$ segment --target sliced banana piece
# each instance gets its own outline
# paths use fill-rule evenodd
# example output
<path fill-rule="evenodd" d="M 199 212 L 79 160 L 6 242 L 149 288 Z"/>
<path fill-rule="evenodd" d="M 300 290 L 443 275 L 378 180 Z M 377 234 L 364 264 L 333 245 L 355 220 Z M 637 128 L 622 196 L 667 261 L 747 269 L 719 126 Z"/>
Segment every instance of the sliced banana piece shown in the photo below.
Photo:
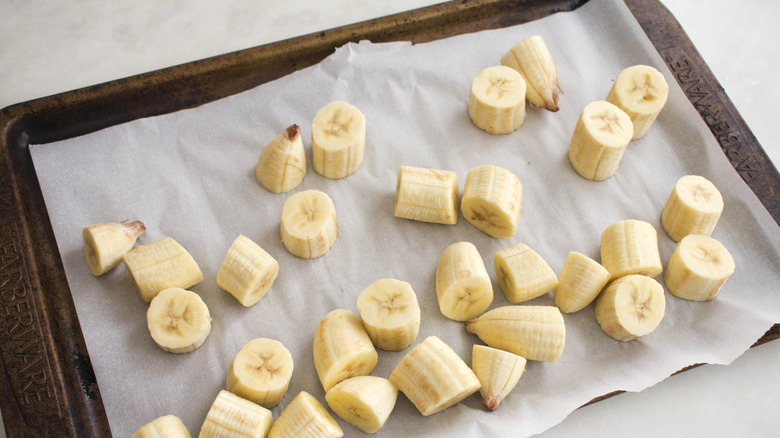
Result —
<path fill-rule="evenodd" d="M 146 229 L 145 225 L 139 221 L 130 222 L 124 221 L 120 222 L 110 222 L 91 225 L 83 228 L 82 233 L 85 257 L 92 274 L 98 276 L 110 270 L 122 262 L 122 257 L 134 247 L 138 237 L 142 235 Z"/>
<path fill-rule="evenodd" d="M 326 193 L 316 190 L 306 190 L 294 194 L 285 200 L 282 209 L 280 235 L 285 248 L 292 254 L 299 258 L 308 259 L 316 258 L 325 254 L 335 242 L 338 235 L 338 228 L 335 207 L 331 199 Z"/>
<path fill-rule="evenodd" d="M 147 325 L 153 339 L 158 346 L 165 351 L 173 353 L 186 353 L 196 349 L 205 342 L 211 330 L 211 319 L 208 307 L 198 294 L 181 288 L 174 287 L 163 290 L 153 298 L 147 311 Z"/>
<path fill-rule="evenodd" d="M 604 332 L 611 337 L 617 340 L 626 342 L 648 334 L 654 331 L 660 323 L 665 313 L 665 299 L 663 287 L 655 279 L 642 275 L 633 274 L 616 279 L 603 291 L 596 300 L 595 309 L 595 317 Z"/>
<path fill-rule="evenodd" d="M 351 311 L 344 309 L 337 309 L 328 313 L 319 323 L 316 328 L 313 343 L 313 356 L 315 368 L 325 391 L 327 391 L 341 381 L 351 377 L 371 374 L 378 361 L 378 355 L 369 337 L 359 319 Z"/>
<path fill-rule="evenodd" d="M 374 376 L 357 376 L 344 380 L 327 391 L 325 398 L 328 405 L 340 418 L 366 433 L 375 433 L 382 428 L 395 406 L 398 390 L 395 385 L 385 378 Z"/>
<path fill-rule="evenodd" d="M 456 224 L 458 217 L 458 197 L 459 193 L 457 176 L 455 172 L 444 170 L 439 170 L 406 166 L 401 166 L 398 173 L 394 204 L 394 216 L 401 218 L 433 223 L 446 224 Z"/>
<path fill-rule="evenodd" d="M 230 246 L 219 268 L 216 281 L 218 286 L 232 295 L 244 306 L 249 307 L 257 303 L 269 290 L 277 277 L 279 270 L 279 264 L 274 258 L 252 240 L 243 235 L 239 235 Z"/>
<path fill-rule="evenodd" d="M 439 338 L 435 336 L 430 336 L 413 348 L 401 359 L 392 372 L 389 379 L 417 408 L 423 416 L 430 416 L 456 404 L 479 390 L 481 385 L 475 374 L 453 349 Z"/>
<path fill-rule="evenodd" d="M 510 303 L 520 303 L 543 295 L 556 288 L 558 284 L 558 278 L 550 265 L 537 253 L 525 244 L 519 243 L 494 254 L 494 266 L 499 284 L 505 296 Z"/>
<path fill-rule="evenodd" d="M 493 165 L 484 165 L 473 168 L 467 173 L 461 203 L 461 211 L 466 220 L 480 230 L 492 237 L 504 239 L 514 236 L 518 224 L 522 201 L 522 186 L 517 176 L 509 170 Z"/>
<path fill-rule="evenodd" d="M 658 245 L 657 231 L 652 225 L 644 221 L 630 219 L 616 222 L 610 225 L 601 234 L 601 264 L 610 274 L 612 280 L 626 275 L 637 274 L 655 277 L 663 271 Z"/>
<path fill-rule="evenodd" d="M 180 244 L 170 237 L 166 237 L 149 244 L 139 246 L 124 254 L 123 259 L 142 298 L 145 302 L 149 302 L 162 290 L 174 287 L 186 289 L 202 281 L 203 275 L 198 265 L 194 259 Z"/>
<path fill-rule="evenodd" d="M 267 338 L 257 338 L 249 341 L 241 348 L 232 361 L 227 372 L 226 383 L 226 389 L 235 394 L 265 408 L 271 409 L 279 403 L 286 393 L 294 368 L 293 357 L 280 341 Z"/>
<path fill-rule="evenodd" d="M 491 305 L 493 298 L 493 290 L 491 281 L 481 256 L 475 246 L 469 242 L 458 242 L 448 246 L 441 255 L 436 269 L 436 292 L 440 310 L 444 316 L 457 321 L 464 321 L 475 317 L 483 313 Z"/>
<path fill-rule="evenodd" d="M 312 125 L 312 158 L 314 170 L 326 178 L 337 179 L 346 177 L 354 173 L 359 167 L 363 161 L 366 136 L 366 119 L 362 112 L 356 107 L 348 103 L 334 100 L 316 112 Z"/>
<path fill-rule="evenodd" d="M 695 175 L 685 175 L 678 180 L 668 198 L 661 215 L 661 225 L 669 237 L 678 242 L 688 234 L 711 235 L 722 213 L 724 206 L 722 195 L 712 182 L 701 176 Z"/>
<path fill-rule="evenodd" d="M 301 391 L 284 409 L 272 426 L 268 434 L 268 438 L 338 438 L 344 435 L 343 430 L 318 400 L 306 391 Z"/>
<path fill-rule="evenodd" d="M 561 272 L 558 285 L 555 294 L 555 303 L 563 313 L 574 313 L 588 306 L 598 295 L 610 279 L 610 273 L 599 263 L 587 256 L 578 252 L 572 251 L 568 255 Z"/>
<path fill-rule="evenodd" d="M 716 297 L 723 285 L 735 270 L 735 262 L 733 257 L 721 242 L 709 236 L 691 234 L 684 237 L 680 242 L 667 263 L 667 268 L 664 275 L 664 282 L 671 293 L 677 297 L 692 301 L 709 301 Z"/>
<path fill-rule="evenodd" d="M 626 148 L 630 141 L 633 133 L 632 123 L 628 115 L 615 105 L 605 101 L 594 101 L 585 106 L 577 122 L 570 141 L 568 156 L 570 162 L 575 171 L 582 177 L 592 181 L 601 181 L 613 175 L 618 169 Z"/>
<path fill-rule="evenodd" d="M 470 118 L 476 126 L 491 134 L 508 134 L 516 130 L 523 124 L 526 114 L 525 102 L 526 98 L 526 85 L 522 75 L 512 68 L 504 66 L 492 66 L 480 71 L 471 83 L 468 108 Z"/>
<path fill-rule="evenodd" d="M 480 393 L 483 398 L 483 406 L 490 411 L 496 410 L 501 402 L 514 388 L 525 370 L 526 359 L 513 353 L 486 346 L 474 344 L 472 351 L 472 369 L 481 383 Z"/>
<path fill-rule="evenodd" d="M 633 127 L 632 139 L 638 139 L 644 136 L 648 131 L 664 106 L 668 96 L 669 87 L 662 73 L 653 67 L 644 65 L 637 65 L 624 69 L 616 78 L 606 99 L 620 108 L 630 117 Z"/>
<path fill-rule="evenodd" d="M 199 434 L 199 438 L 265 438 L 273 422 L 271 411 L 265 408 L 225 390 L 220 390 L 207 413 Z"/>
<path fill-rule="evenodd" d="M 409 283 L 391 278 L 375 280 L 359 294 L 357 301 L 357 308 L 362 324 L 373 344 L 378 348 L 389 351 L 401 351 L 415 342 L 419 332 L 421 313 L 416 294 Z"/>
<path fill-rule="evenodd" d="M 563 318 L 559 309 L 554 306 L 544 306 L 515 305 L 499 307 L 491 310 L 477 318 L 466 322 L 466 331 L 475 334 L 490 347 L 508 351 L 530 360 L 552 362 L 557 361 L 563 353 L 566 332 Z"/>
<path fill-rule="evenodd" d="M 294 124 L 288 127 L 285 132 L 275 138 L 264 147 L 261 153 L 256 166 L 256 178 L 264 188 L 273 193 L 282 193 L 293 189 L 301 183 L 305 175 L 307 167 L 305 154 L 299 126 Z"/>
<path fill-rule="evenodd" d="M 562 92 L 559 86 L 557 69 L 547 46 L 543 39 L 540 35 L 534 35 L 523 40 L 514 46 L 501 57 L 501 64 L 517 70 L 523 77 L 526 83 L 526 97 L 531 107 L 542 108 L 554 112 L 559 110 L 559 96 Z"/>
<path fill-rule="evenodd" d="M 133 433 L 129 438 L 191 438 L 191 435 L 181 419 L 174 415 L 164 415 L 146 424 Z"/>

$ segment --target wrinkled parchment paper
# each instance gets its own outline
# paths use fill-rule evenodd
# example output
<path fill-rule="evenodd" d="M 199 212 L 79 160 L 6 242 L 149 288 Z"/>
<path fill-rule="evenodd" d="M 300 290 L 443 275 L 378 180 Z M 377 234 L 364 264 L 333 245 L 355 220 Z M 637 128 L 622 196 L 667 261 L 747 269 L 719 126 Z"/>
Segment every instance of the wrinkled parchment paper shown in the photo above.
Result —
<path fill-rule="evenodd" d="M 82 137 L 31 148 L 77 310 L 113 433 L 123 437 L 160 415 L 176 414 L 196 435 L 217 392 L 224 387 L 227 368 L 235 353 L 252 337 L 269 337 L 281 341 L 293 354 L 295 369 L 287 395 L 273 411 L 274 419 L 301 389 L 326 402 L 312 362 L 312 337 L 318 320 L 335 307 L 356 311 L 356 295 L 374 280 L 391 276 L 412 283 L 423 313 L 418 342 L 433 334 L 445 341 L 470 365 L 472 344 L 481 342 L 439 312 L 434 290 L 435 270 L 441 252 L 451 243 L 465 240 L 476 244 L 493 278 L 495 297 L 491 308 L 508 304 L 497 284 L 492 262 L 494 252 L 522 242 L 539 252 L 559 274 L 569 251 L 580 251 L 599 261 L 599 235 L 608 224 L 625 219 L 646 220 L 659 230 L 659 246 L 664 265 L 676 246 L 660 228 L 660 212 L 676 180 L 686 174 L 700 174 L 714 182 L 724 195 L 725 211 L 713 235 L 732 252 L 738 268 L 716 299 L 707 303 L 690 303 L 667 294 L 667 314 L 655 333 L 626 344 L 607 337 L 595 322 L 592 305 L 565 318 L 567 336 L 564 354 L 557 363 L 530 362 L 519 384 L 495 413 L 485 412 L 478 394 L 432 417 L 423 417 L 402 394 L 380 436 L 525 436 L 547 430 L 590 399 L 616 390 L 641 391 L 688 365 L 701 362 L 728 364 L 780 319 L 780 230 L 729 164 L 714 139 L 624 4 L 617 0 L 593 0 L 580 9 L 516 27 L 459 36 L 431 43 L 348 44 L 319 64 L 244 93 L 194 109 L 128 123 Z M 147 333 L 146 308 L 122 266 L 99 278 L 91 276 L 84 259 L 80 230 L 91 223 L 141 219 L 149 228 L 139 245 L 170 235 L 191 253 L 204 273 L 204 280 L 190 289 L 200 294 L 211 310 L 214 328 L 206 342 L 195 352 L 177 355 L 161 351 Z M 401 164 L 456 171 L 461 189 L 469 168 L 492 163 L 514 171 L 523 184 L 522 214 L 515 237 L 497 241 L 478 231 L 461 216 L 456 226 L 429 224 L 394 218 L 393 200 L 397 171 Z M 603 182 L 586 181 L 573 171 L 567 160 L 568 142 L 580 111 L 588 102 L 604 98 L 621 69 L 641 62 L 661 69 L 671 86 L 668 103 L 647 136 L 630 144 L 616 175 Z M 563 92 L 559 113 L 529 108 L 524 126 L 508 136 L 491 136 L 473 126 L 466 112 L 470 80 L 484 67 L 498 64 L 502 53 L 533 33 L 542 35 L 555 59 Z M 308 174 L 296 190 L 317 189 L 329 193 L 336 206 L 340 234 L 333 248 L 322 258 L 302 261 L 286 252 L 278 236 L 281 207 L 288 194 L 267 193 L 255 180 L 255 164 L 263 146 L 294 122 L 301 126 L 309 161 Z M 359 107 L 368 119 L 365 161 L 356 173 L 344 180 L 328 180 L 311 169 L 310 124 L 316 111 L 331 100 L 345 100 Z M 231 242 L 240 233 L 252 238 L 280 262 L 280 275 L 268 294 L 253 308 L 245 308 L 216 285 L 216 273 Z M 387 377 L 405 352 L 380 352 L 374 375 Z M 527 304 L 553 305 L 553 292 Z M 339 419 L 347 437 L 363 434 Z"/>

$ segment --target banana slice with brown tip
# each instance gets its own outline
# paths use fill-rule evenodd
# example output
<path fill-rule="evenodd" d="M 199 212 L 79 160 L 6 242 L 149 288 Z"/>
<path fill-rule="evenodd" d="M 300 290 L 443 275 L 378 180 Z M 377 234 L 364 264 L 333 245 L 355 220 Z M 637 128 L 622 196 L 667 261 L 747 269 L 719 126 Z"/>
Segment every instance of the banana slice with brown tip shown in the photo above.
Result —
<path fill-rule="evenodd" d="M 570 141 L 568 156 L 570 162 L 575 171 L 584 178 L 594 181 L 601 181 L 610 177 L 617 171 L 633 132 L 633 127 L 629 116 L 614 104 L 604 101 L 594 101 L 585 106 L 577 122 Z"/>
<path fill-rule="evenodd" d="M 476 317 L 485 311 L 493 301 L 493 290 L 491 281 L 481 256 L 475 246 L 469 242 L 457 242 L 447 247 L 440 257 L 436 272 L 436 292 L 440 310 L 444 316 L 457 321 L 464 321 Z"/>
<path fill-rule="evenodd" d="M 286 192 L 295 188 L 302 182 L 307 169 L 304 148 L 300 134 L 300 129 L 298 125 L 292 125 L 265 146 L 261 153 L 256 166 L 256 178 L 264 188 L 274 193 Z"/>
<path fill-rule="evenodd" d="M 229 366 L 226 379 L 226 389 L 234 394 L 251 401 L 265 408 L 271 409 L 279 403 L 286 393 L 294 368 L 293 357 L 280 341 L 267 338 L 257 338 L 247 342 L 238 352 Z"/>
<path fill-rule="evenodd" d="M 721 242 L 709 236 L 690 234 L 681 240 L 668 262 L 664 278 L 665 284 L 672 294 L 680 298 L 693 301 L 709 301 L 716 297 L 726 280 L 733 274 L 735 267 L 735 262 L 732 256 Z"/>
<path fill-rule="evenodd" d="M 526 359 L 513 353 L 486 346 L 474 344 L 472 351 L 472 368 L 481 384 L 480 392 L 483 398 L 483 406 L 490 411 L 496 410 L 501 402 L 514 388 L 525 370 Z"/>
<path fill-rule="evenodd" d="M 655 279 L 642 275 L 633 274 L 622 277 L 612 282 L 597 298 L 595 306 L 595 317 L 604 332 L 611 337 L 617 340 L 627 342 L 650 333 L 657 328 L 664 316 L 666 304 L 663 287 Z"/>
<path fill-rule="evenodd" d="M 145 225 L 139 221 L 130 222 L 124 221 L 120 222 L 110 222 L 91 225 L 83 228 L 82 233 L 86 260 L 92 274 L 98 276 L 112 269 L 122 261 L 122 257 L 134 247 L 138 237 L 142 235 L 146 229 Z"/>
<path fill-rule="evenodd" d="M 266 436 L 273 422 L 271 411 L 257 404 L 225 390 L 221 390 L 213 402 L 200 429 L 199 438 L 262 438 Z"/>
<path fill-rule="evenodd" d="M 461 211 L 466 219 L 478 229 L 495 238 L 505 239 L 514 236 L 518 224 L 522 202 L 522 186 L 517 176 L 509 170 L 493 165 L 484 165 L 473 168 L 467 173 L 461 203 Z"/>
<path fill-rule="evenodd" d="M 456 224 L 458 217 L 458 198 L 459 192 L 457 174 L 451 171 L 405 166 L 401 166 L 398 172 L 394 204 L 394 216 L 407 219 L 440 224 Z"/>
<path fill-rule="evenodd" d="M 293 194 L 285 200 L 282 208 L 280 234 L 285 248 L 292 254 L 299 258 L 310 259 L 319 257 L 325 254 L 335 242 L 338 235 L 338 228 L 335 207 L 330 197 L 325 193 L 318 190 L 307 190 Z"/>
<path fill-rule="evenodd" d="M 315 368 L 323 388 L 327 391 L 341 381 L 351 377 L 370 374 L 376 366 L 378 361 L 378 355 L 368 335 L 358 318 L 351 311 L 344 309 L 336 309 L 326 314 L 317 326 L 313 341 L 313 356 Z"/>
<path fill-rule="evenodd" d="M 509 134 L 522 126 L 526 115 L 525 103 L 526 97 L 526 85 L 522 75 L 512 68 L 504 66 L 492 66 L 480 71 L 471 83 L 468 108 L 470 118 L 476 126 L 491 134 Z"/>
<path fill-rule="evenodd" d="M 650 223 L 643 221 L 630 219 L 616 222 L 610 225 L 601 234 L 601 263 L 610 274 L 612 280 L 626 275 L 637 274 L 655 277 L 663 271 L 658 245 L 657 231 Z"/>
<path fill-rule="evenodd" d="M 644 136 L 648 131 L 665 105 L 668 95 L 669 87 L 662 73 L 653 67 L 644 65 L 637 65 L 624 69 L 616 78 L 609 93 L 605 100 L 614 104 L 623 110 L 630 117 L 633 127 L 632 139 L 638 139 Z"/>
<path fill-rule="evenodd" d="M 194 259 L 180 244 L 170 237 L 166 237 L 152 243 L 136 247 L 124 255 L 123 259 L 142 298 L 145 302 L 149 302 L 162 290 L 174 287 L 185 289 L 202 281 L 203 275 L 198 265 Z"/>
<path fill-rule="evenodd" d="M 153 339 L 158 346 L 165 351 L 173 353 L 185 353 L 195 350 L 206 340 L 211 330 L 211 319 L 208 307 L 197 293 L 179 288 L 168 288 L 157 294 L 151 302 L 147 311 L 147 325 Z"/>
<path fill-rule="evenodd" d="M 319 109 L 312 123 L 312 158 L 314 170 L 326 178 L 337 179 L 346 177 L 354 173 L 359 167 L 363 161 L 366 136 L 366 119 L 362 112 L 356 107 L 346 102 L 334 101 Z"/>
<path fill-rule="evenodd" d="M 661 215 L 661 225 L 669 237 L 678 242 L 688 234 L 711 235 L 722 213 L 724 206 L 722 195 L 712 182 L 699 175 L 685 175 L 678 180 L 668 198 Z"/>
<path fill-rule="evenodd" d="M 562 92 L 559 86 L 557 69 L 547 46 L 543 39 L 540 35 L 534 35 L 525 39 L 513 47 L 501 57 L 501 64 L 517 70 L 523 77 L 526 83 L 526 97 L 531 107 L 542 108 L 554 112 L 559 110 L 559 96 Z"/>
<path fill-rule="evenodd" d="M 359 295 L 357 301 L 357 307 L 363 326 L 374 345 L 378 348 L 389 351 L 403 350 L 415 341 L 419 332 L 421 313 L 416 294 L 409 283 L 391 278 L 377 280 L 364 289 Z"/>

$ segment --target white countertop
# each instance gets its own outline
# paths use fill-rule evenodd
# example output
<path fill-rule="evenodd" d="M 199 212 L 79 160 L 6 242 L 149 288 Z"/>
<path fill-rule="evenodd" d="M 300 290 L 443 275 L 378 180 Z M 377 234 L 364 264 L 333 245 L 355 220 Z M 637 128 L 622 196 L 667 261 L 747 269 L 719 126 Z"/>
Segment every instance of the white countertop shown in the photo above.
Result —
<path fill-rule="evenodd" d="M 437 3 L 433 0 L 333 0 L 325 3 L 312 0 L 288 0 L 197 2 L 116 1 L 86 0 L 72 2 L 11 0 L 0 3 L 0 108 L 20 102 L 325 29 Z M 577 410 L 557 426 L 541 435 L 545 437 L 591 436 L 607 437 L 629 435 L 635 437 L 680 436 L 776 436 L 780 428 L 780 380 L 776 371 L 780 360 L 780 340 L 751 349 L 727 367 L 706 365 L 678 374 L 640 393 L 623 394 Z M 677 18 L 773 162 L 780 163 L 780 135 L 774 127 L 774 103 L 780 101 L 780 86 L 775 76 L 780 67 L 780 2 L 719 0 L 702 1 L 661 0 Z M 6 437 L 0 427 L 0 438 Z"/>

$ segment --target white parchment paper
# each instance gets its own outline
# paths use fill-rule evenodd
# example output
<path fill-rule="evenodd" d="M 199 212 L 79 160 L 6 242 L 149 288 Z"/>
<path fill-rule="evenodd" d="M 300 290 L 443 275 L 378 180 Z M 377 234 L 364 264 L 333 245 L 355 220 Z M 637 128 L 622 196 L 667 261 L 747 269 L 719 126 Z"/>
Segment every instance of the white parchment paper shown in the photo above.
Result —
<path fill-rule="evenodd" d="M 136 121 L 58 143 L 30 147 L 112 430 L 116 436 L 125 436 L 158 416 L 175 413 L 196 434 L 217 392 L 224 387 L 226 370 L 235 353 L 252 337 L 278 338 L 292 353 L 296 366 L 287 395 L 273 411 L 275 418 L 301 389 L 326 402 L 312 362 L 312 337 L 317 323 L 330 309 L 345 308 L 355 311 L 358 292 L 376 279 L 391 277 L 409 281 L 418 295 L 423 317 L 418 342 L 431 334 L 442 338 L 470 365 L 472 345 L 481 341 L 439 313 L 434 290 L 435 268 L 442 250 L 451 243 L 465 240 L 476 244 L 494 280 L 494 307 L 508 304 L 494 278 L 493 253 L 521 242 L 538 251 L 558 274 L 569 251 L 580 251 L 599 261 L 599 235 L 609 223 L 638 218 L 656 226 L 664 265 L 676 246 L 660 228 L 660 212 L 676 180 L 686 174 L 700 174 L 713 181 L 725 197 L 725 211 L 713 235 L 732 252 L 738 268 L 716 299 L 707 303 L 690 303 L 667 294 L 667 315 L 654 333 L 629 343 L 616 342 L 600 331 L 591 307 L 564 317 L 568 336 L 563 356 L 557 363 L 530 362 L 518 386 L 494 413 L 484 411 L 478 394 L 432 417 L 423 417 L 402 394 L 380 436 L 525 436 L 544 431 L 593 398 L 617 390 L 640 391 L 688 365 L 702 362 L 728 364 L 780 319 L 780 230 L 735 171 L 624 4 L 617 0 L 593 0 L 580 9 L 516 27 L 460 36 L 430 43 L 349 44 L 319 64 L 244 93 L 194 109 Z M 354 176 L 331 181 L 310 170 L 297 190 L 318 189 L 330 194 L 336 206 L 340 235 L 331 251 L 316 260 L 300 260 L 286 252 L 278 236 L 281 207 L 288 194 L 270 194 L 255 181 L 254 168 L 262 147 L 292 123 L 300 124 L 304 139 L 310 139 L 310 123 L 318 108 L 333 100 L 346 100 L 366 114 L 368 135 L 364 163 Z M 98 279 L 90 274 L 83 256 L 81 228 L 91 223 L 141 219 L 149 228 L 139 245 L 170 235 L 191 253 L 204 272 L 204 280 L 190 289 L 200 294 L 211 310 L 214 328 L 204 345 L 190 354 L 166 354 L 154 344 L 146 327 L 146 308 L 121 266 Z M 398 167 L 404 165 L 451 170 L 458 173 L 461 191 L 467 170 L 480 164 L 496 164 L 517 173 L 523 185 L 523 207 L 516 236 L 505 240 L 490 239 L 462 218 L 453 226 L 420 223 L 393 217 L 393 199 Z M 666 107 L 647 136 L 630 144 L 616 175 L 603 182 L 586 181 L 573 171 L 567 160 L 568 142 L 580 111 L 589 101 L 604 99 L 616 75 L 625 67 L 639 63 L 653 65 L 664 73 L 672 89 Z M 469 82 L 483 68 L 498 64 L 502 53 L 533 33 L 542 35 L 555 59 L 564 93 L 559 113 L 530 109 L 524 125 L 511 135 L 491 136 L 472 125 L 467 113 Z M 231 242 L 239 233 L 249 236 L 279 261 L 281 273 L 268 294 L 253 308 L 245 308 L 215 284 L 216 273 Z M 405 352 L 380 352 L 374 375 L 387 377 Z M 527 304 L 553 304 L 552 292 Z M 347 437 L 363 434 L 339 419 Z"/>

